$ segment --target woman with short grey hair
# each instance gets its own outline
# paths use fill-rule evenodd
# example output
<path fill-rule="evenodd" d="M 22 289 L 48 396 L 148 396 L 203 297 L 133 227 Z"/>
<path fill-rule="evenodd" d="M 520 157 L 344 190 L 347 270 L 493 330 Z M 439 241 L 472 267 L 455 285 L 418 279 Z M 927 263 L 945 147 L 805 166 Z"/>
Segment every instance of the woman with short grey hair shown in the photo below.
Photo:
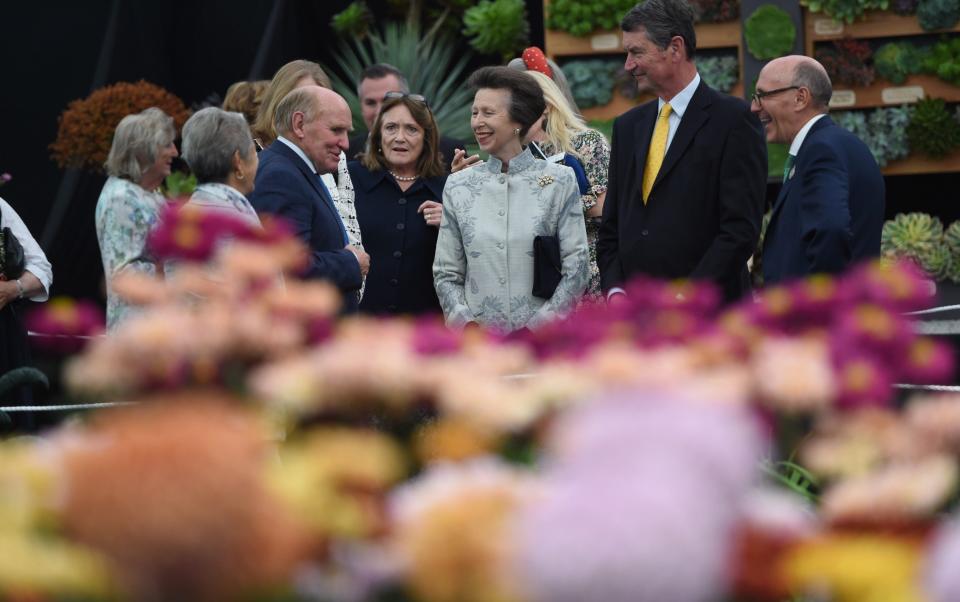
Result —
<path fill-rule="evenodd" d="M 110 331 L 133 311 L 134 307 L 118 297 L 113 291 L 112 280 L 118 274 L 128 269 L 151 275 L 157 273 L 157 264 L 146 248 L 148 234 L 157 221 L 159 213 L 165 202 L 163 195 L 156 191 L 170 172 L 172 160 L 179 155 L 174 142 L 176 135 L 173 119 L 158 108 L 148 108 L 142 112 L 124 117 L 116 128 L 110 152 L 104 166 L 109 176 L 98 199 L 95 216 L 97 234 L 107 286 L 107 326 Z"/>
<path fill-rule="evenodd" d="M 189 118 L 183 129 L 183 157 L 196 177 L 198 184 L 187 205 L 236 214 L 249 223 L 259 227 L 261 223 L 255 211 L 245 196 L 253 191 L 258 162 L 258 157 L 250 129 L 242 114 L 230 112 L 214 107 L 209 107 L 199 111 Z"/>

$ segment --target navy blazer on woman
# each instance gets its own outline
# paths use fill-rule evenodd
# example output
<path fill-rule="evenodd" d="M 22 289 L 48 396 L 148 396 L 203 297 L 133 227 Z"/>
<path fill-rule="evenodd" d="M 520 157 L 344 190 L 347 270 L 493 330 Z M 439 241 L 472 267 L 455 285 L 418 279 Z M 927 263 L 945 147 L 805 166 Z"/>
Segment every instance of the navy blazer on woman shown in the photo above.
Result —
<path fill-rule="evenodd" d="M 764 241 L 762 263 L 765 285 L 817 273 L 840 273 L 852 263 L 879 256 L 881 232 L 884 218 L 885 185 L 879 168 L 867 145 L 825 115 L 812 125 L 799 149 L 793 170 L 788 176 L 774 205 Z"/>
<path fill-rule="evenodd" d="M 442 202 L 443 189 L 447 175 L 418 179 L 404 192 L 386 170 L 370 171 L 359 162 L 351 161 L 348 166 L 355 193 L 355 206 L 365 248 L 371 258 L 371 267 L 367 276 L 365 292 L 360 305 L 360 312 L 379 314 L 412 314 L 439 313 L 441 309 L 435 290 L 432 268 L 438 235 L 438 228 L 426 225 L 423 214 L 417 212 L 418 207 L 426 200 Z"/>
<path fill-rule="evenodd" d="M 311 251 L 311 261 L 305 277 L 329 280 L 343 292 L 345 312 L 357 311 L 357 294 L 362 280 L 359 263 L 353 253 L 345 248 L 348 242 L 341 218 L 318 174 L 313 173 L 300 156 L 279 140 L 260 152 L 254 190 L 249 196 L 249 200 L 258 213 L 272 214 L 284 219 L 292 226 L 294 233 L 306 243 Z"/>

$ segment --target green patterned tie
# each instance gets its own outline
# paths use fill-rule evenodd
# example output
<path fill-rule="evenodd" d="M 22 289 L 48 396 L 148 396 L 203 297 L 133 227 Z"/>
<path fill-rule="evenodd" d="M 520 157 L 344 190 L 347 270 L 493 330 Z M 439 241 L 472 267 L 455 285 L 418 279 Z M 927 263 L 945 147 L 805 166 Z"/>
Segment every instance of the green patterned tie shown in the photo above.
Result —
<path fill-rule="evenodd" d="M 795 163 L 796 155 L 788 154 L 787 160 L 786 160 L 783 173 L 783 181 L 786 182 Z"/>

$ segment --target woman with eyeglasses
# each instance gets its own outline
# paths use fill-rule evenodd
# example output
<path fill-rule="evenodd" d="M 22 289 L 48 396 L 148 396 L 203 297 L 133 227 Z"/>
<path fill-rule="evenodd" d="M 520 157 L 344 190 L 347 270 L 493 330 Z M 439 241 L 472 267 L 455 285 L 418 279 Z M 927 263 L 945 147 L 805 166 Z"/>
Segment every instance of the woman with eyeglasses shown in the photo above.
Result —
<path fill-rule="evenodd" d="M 440 307 L 433 285 L 432 268 L 442 210 L 440 202 L 446 178 L 440 156 L 438 126 L 423 96 L 389 91 L 371 131 L 367 153 L 361 155 L 361 160 L 349 162 L 349 172 L 354 184 L 356 211 L 363 239 L 371 259 L 366 282 L 366 291 L 360 304 L 360 312 L 372 314 L 418 314 L 439 313 Z"/>
<path fill-rule="evenodd" d="M 486 163 L 451 174 L 443 191 L 443 216 L 433 268 L 435 285 L 448 325 L 456 328 L 474 324 L 504 332 L 535 328 L 569 313 L 580 299 L 589 278 L 587 240 L 580 194 L 573 171 L 568 167 L 536 159 L 521 142 L 546 109 L 543 93 L 535 81 L 521 72 L 505 67 L 486 67 L 474 72 L 467 84 L 476 90 L 472 110 L 471 125 L 481 150 L 490 155 Z M 551 285 L 536 276 L 548 276 L 554 250 L 559 268 Z"/>

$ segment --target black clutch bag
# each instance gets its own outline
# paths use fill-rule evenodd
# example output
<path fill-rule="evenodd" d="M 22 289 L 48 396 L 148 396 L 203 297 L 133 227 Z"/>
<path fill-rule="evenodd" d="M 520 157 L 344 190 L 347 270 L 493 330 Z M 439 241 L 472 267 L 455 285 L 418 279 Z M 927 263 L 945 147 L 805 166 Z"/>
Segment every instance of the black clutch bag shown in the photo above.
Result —
<path fill-rule="evenodd" d="M 558 236 L 536 236 L 533 241 L 534 261 L 534 273 L 532 295 L 544 299 L 551 299 L 561 279 L 561 259 L 559 241 Z"/>
<path fill-rule="evenodd" d="M 23 248 L 20 242 L 7 226 L 0 230 L 0 273 L 4 276 L 6 280 L 11 281 L 20 278 L 25 270 L 25 257 Z"/>

